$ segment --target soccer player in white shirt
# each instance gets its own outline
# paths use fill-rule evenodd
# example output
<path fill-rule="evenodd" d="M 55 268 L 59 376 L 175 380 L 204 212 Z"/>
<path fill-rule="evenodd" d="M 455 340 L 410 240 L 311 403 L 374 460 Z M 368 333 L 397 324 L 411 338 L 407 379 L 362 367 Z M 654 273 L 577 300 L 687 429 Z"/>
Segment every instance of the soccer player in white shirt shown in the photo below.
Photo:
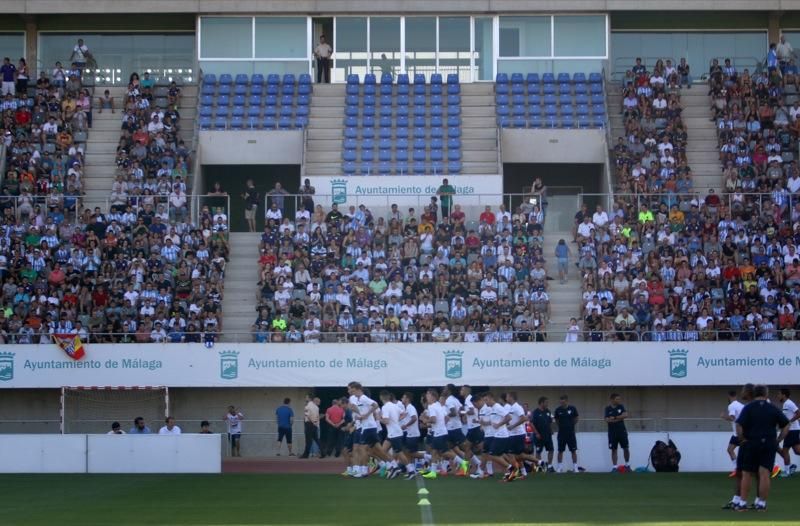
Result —
<path fill-rule="evenodd" d="M 378 404 L 364 393 L 363 388 L 359 382 L 351 382 L 348 386 L 348 392 L 351 396 L 351 408 L 353 412 L 353 419 L 361 422 L 359 437 L 359 451 L 353 453 L 357 456 L 356 465 L 357 469 L 353 476 L 358 478 L 370 475 L 367 465 L 370 455 L 385 461 L 389 460 L 388 455 L 378 446 L 378 425 L 375 415 L 378 411 Z"/>
<path fill-rule="evenodd" d="M 175 424 L 175 418 L 170 416 L 166 418 L 165 423 L 166 425 L 159 429 L 159 435 L 181 435 L 181 428 Z"/>
<path fill-rule="evenodd" d="M 731 476 L 735 476 L 736 470 L 736 459 L 737 461 L 736 450 L 740 444 L 737 436 L 736 427 L 736 422 L 744 406 L 738 399 L 736 390 L 730 390 L 728 393 L 728 405 L 726 411 L 722 413 L 721 418 L 732 423 L 732 427 L 733 433 L 729 441 L 727 452 L 732 463 L 733 470 Z"/>
<path fill-rule="evenodd" d="M 405 408 L 401 409 L 396 400 L 394 394 L 384 389 L 380 394 L 380 398 L 382 403 L 381 414 L 381 423 L 386 426 L 386 436 L 392 451 L 390 455 L 391 459 L 388 463 L 385 478 L 390 479 L 394 478 L 405 469 L 405 466 L 409 463 L 404 455 L 403 432 L 401 425 L 401 418 L 402 412 Z"/>
<path fill-rule="evenodd" d="M 800 456 L 800 410 L 796 404 L 790 398 L 790 390 L 784 388 L 779 392 L 778 401 L 782 403 L 782 411 L 790 423 L 788 432 L 779 451 L 784 461 L 784 468 L 781 473 L 781 477 L 789 477 L 795 473 L 797 466 L 791 463 L 791 451 Z"/>
<path fill-rule="evenodd" d="M 426 400 L 428 404 L 427 411 L 427 420 L 429 428 L 429 434 L 432 436 L 430 444 L 431 450 L 431 466 L 429 471 L 423 474 L 424 478 L 434 479 L 438 477 L 439 472 L 446 473 L 447 458 L 449 453 L 448 444 L 448 431 L 446 423 L 448 413 L 447 409 L 440 399 L 439 394 L 435 389 L 429 389 L 426 393 Z"/>
<path fill-rule="evenodd" d="M 479 415 L 479 419 L 484 438 L 481 460 L 480 476 L 474 478 L 487 478 L 493 476 L 493 466 L 491 458 L 491 452 L 493 447 L 494 433 L 494 428 L 492 424 L 492 417 L 493 407 L 487 403 L 487 394 L 480 395 L 481 402 L 481 406 L 478 411 Z"/>
<path fill-rule="evenodd" d="M 466 440 L 463 447 L 465 455 L 469 462 L 475 466 L 477 470 L 472 475 L 481 475 L 472 478 L 480 478 L 482 475 L 480 456 L 484 438 L 484 434 L 482 430 L 479 412 L 483 404 L 481 399 L 473 400 L 470 385 L 462 385 L 460 392 L 461 397 L 464 398 L 463 413 L 466 420 L 464 427 L 466 428 Z"/>
<path fill-rule="evenodd" d="M 240 456 L 240 441 L 242 430 L 242 421 L 244 418 L 243 414 L 232 405 L 230 405 L 227 412 L 223 417 L 223 421 L 227 424 L 228 436 L 231 447 L 231 456 L 236 457 Z"/>
<path fill-rule="evenodd" d="M 496 400 L 493 393 L 489 392 L 485 395 L 486 404 L 491 408 L 490 417 L 491 426 L 494 433 L 488 459 L 497 463 L 507 471 L 503 479 L 508 481 L 512 480 L 514 466 L 507 459 L 509 431 L 507 426 L 511 418 L 507 410 L 504 405 Z"/>
<path fill-rule="evenodd" d="M 525 445 L 526 425 L 528 418 L 523 408 L 518 402 L 517 392 L 507 392 L 506 399 L 509 409 L 510 420 L 508 424 L 509 434 L 509 454 L 514 458 L 510 460 L 518 466 L 517 470 L 514 474 L 514 478 L 519 478 L 523 479 L 527 477 L 527 472 L 524 466 L 524 461 L 528 460 L 536 465 L 537 459 L 534 455 L 526 454 L 524 450 Z M 550 462 L 552 462 L 552 451 L 550 453 Z"/>
<path fill-rule="evenodd" d="M 449 384 L 442 390 L 442 397 L 445 398 L 445 404 L 447 411 L 446 425 L 448 433 L 448 440 L 450 449 L 454 452 L 453 458 L 455 462 L 454 470 L 458 475 L 463 476 L 468 475 L 469 463 L 464 460 L 465 455 L 462 446 L 466 440 L 462 428 L 465 419 L 462 402 L 456 396 L 457 390 L 454 384 Z"/>
<path fill-rule="evenodd" d="M 416 475 L 415 459 L 424 457 L 420 450 L 420 437 L 419 418 L 417 410 L 412 401 L 414 396 L 409 391 L 403 394 L 401 402 L 404 408 L 401 417 L 400 424 L 404 435 L 403 448 L 405 456 L 408 460 L 406 467 L 407 474 L 406 479 L 413 479 Z"/>

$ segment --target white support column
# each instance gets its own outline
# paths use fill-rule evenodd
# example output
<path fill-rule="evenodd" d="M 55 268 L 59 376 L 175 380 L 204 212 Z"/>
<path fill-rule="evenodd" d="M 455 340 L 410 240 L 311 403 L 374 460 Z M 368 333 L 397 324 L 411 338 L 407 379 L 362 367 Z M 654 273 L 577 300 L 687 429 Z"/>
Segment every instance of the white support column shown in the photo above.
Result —
<path fill-rule="evenodd" d="M 406 57 L 406 53 L 405 46 L 406 42 L 405 35 L 405 23 L 406 17 L 401 15 L 400 20 L 400 51 L 401 55 L 400 60 L 400 73 L 406 73 L 405 63 Z"/>

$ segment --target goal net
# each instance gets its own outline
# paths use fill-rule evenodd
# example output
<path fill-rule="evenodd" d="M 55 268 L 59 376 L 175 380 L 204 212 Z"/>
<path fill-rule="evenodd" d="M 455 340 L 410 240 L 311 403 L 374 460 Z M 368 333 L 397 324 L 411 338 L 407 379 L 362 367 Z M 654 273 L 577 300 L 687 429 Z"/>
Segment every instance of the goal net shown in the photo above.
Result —
<path fill-rule="evenodd" d="M 168 389 L 164 387 L 63 387 L 61 398 L 61 433 L 107 433 L 115 421 L 120 423 L 122 430 L 128 432 L 137 416 L 144 418 L 146 425 L 155 433 L 161 427 L 168 412 L 169 402 Z"/>

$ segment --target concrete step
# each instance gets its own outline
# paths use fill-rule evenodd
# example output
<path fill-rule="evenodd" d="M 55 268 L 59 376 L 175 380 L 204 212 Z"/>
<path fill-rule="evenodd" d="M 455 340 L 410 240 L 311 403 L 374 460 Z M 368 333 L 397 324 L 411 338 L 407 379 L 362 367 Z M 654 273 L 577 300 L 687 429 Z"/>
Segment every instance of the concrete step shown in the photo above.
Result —
<path fill-rule="evenodd" d="M 340 164 L 320 163 L 310 163 L 306 162 L 306 174 L 312 176 L 331 176 L 342 175 L 342 169 Z"/>
<path fill-rule="evenodd" d="M 461 93 L 462 97 L 478 95 L 485 96 L 494 96 L 494 83 L 468 83 L 466 84 L 461 84 Z"/>
<path fill-rule="evenodd" d="M 343 115 L 338 117 L 311 117 L 309 121 L 309 130 L 314 129 L 335 129 L 340 130 L 344 127 L 343 122 Z"/>
<path fill-rule="evenodd" d="M 497 138 L 497 131 L 496 126 L 488 127 L 479 126 L 471 127 L 473 126 L 467 127 L 462 124 L 462 140 L 473 139 L 482 139 L 491 140 L 496 142 Z"/>
<path fill-rule="evenodd" d="M 306 153 L 306 163 L 330 163 L 341 162 L 341 151 L 317 151 L 308 150 Z"/>
<path fill-rule="evenodd" d="M 498 166 L 496 161 L 494 162 L 464 162 L 462 166 L 462 174 L 469 175 L 496 175 L 498 172 Z"/>
<path fill-rule="evenodd" d="M 337 140 L 341 141 L 343 135 L 342 128 L 308 128 L 308 137 L 309 141 L 314 140 Z"/>
<path fill-rule="evenodd" d="M 494 118 L 496 111 L 494 106 L 488 106 L 484 105 L 482 106 L 478 106 L 462 107 L 462 115 L 465 121 L 473 117 L 489 117 Z"/>
<path fill-rule="evenodd" d="M 497 152 L 493 150 L 482 150 L 477 151 L 467 149 L 463 150 L 462 159 L 464 163 L 471 162 L 489 163 L 493 161 L 496 162 L 497 158 Z"/>
<path fill-rule="evenodd" d="M 344 118 L 344 111 L 343 107 L 321 106 L 323 107 L 314 107 L 311 111 L 311 120 L 316 119 L 322 117 L 336 117 L 340 119 Z"/>
<path fill-rule="evenodd" d="M 329 139 L 309 139 L 307 142 L 307 152 L 318 151 L 333 151 L 340 152 L 342 148 L 342 137 Z"/>

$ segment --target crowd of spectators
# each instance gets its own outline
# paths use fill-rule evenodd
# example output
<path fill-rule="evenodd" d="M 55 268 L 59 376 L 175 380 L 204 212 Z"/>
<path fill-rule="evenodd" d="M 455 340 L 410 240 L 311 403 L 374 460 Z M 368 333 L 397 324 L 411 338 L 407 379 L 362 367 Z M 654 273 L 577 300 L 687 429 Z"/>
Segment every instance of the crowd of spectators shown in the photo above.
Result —
<path fill-rule="evenodd" d="M 446 180 L 435 198 L 419 213 L 413 208 L 403 211 L 393 204 L 386 217 L 374 215 L 364 204 L 341 211 L 335 203 L 328 210 L 313 201 L 313 188 L 303 188 L 303 205 L 294 217 L 269 217 L 260 241 L 258 315 L 252 328 L 255 342 L 390 342 L 453 341 L 478 342 L 545 341 L 549 312 L 548 278 L 544 265 L 542 225 L 545 218 L 538 206 L 523 205 L 510 212 L 502 204 L 495 208 L 489 206 L 477 217 L 468 217 L 458 203 L 453 204 Z"/>
<path fill-rule="evenodd" d="M 14 124 L 14 114 L 5 113 L 4 128 L 21 143 L 13 142 L 9 150 L 9 174 L 15 171 L 15 178 L 6 177 L 3 183 L 3 224 L 0 230 L 0 343 L 50 343 L 52 334 L 77 334 L 85 341 L 107 343 L 146 342 L 214 342 L 221 329 L 222 286 L 227 256 L 227 210 L 202 207 L 195 223 L 191 223 L 186 192 L 189 153 L 178 136 L 180 91 L 174 83 L 164 88 L 166 105 L 155 104 L 155 86 L 147 74 L 141 82 L 134 73 L 120 109 L 106 92 L 97 102 L 97 111 L 122 111 L 122 131 L 117 157 L 117 167 L 108 210 L 81 208 L 80 194 L 70 191 L 80 184 L 83 149 L 70 144 L 47 148 L 48 136 L 40 150 L 32 141 L 37 120 L 25 127 Z M 37 100 L 62 100 L 45 117 L 72 130 L 78 113 L 91 123 L 91 97 L 70 105 L 69 83 L 61 87 L 37 81 Z M 42 196 L 41 207 L 32 200 L 26 208 L 25 195 Z"/>
<path fill-rule="evenodd" d="M 800 177 L 792 151 L 797 148 L 798 125 L 786 98 L 789 91 L 796 100 L 796 67 L 784 40 L 782 60 L 773 45 L 763 73 L 738 72 L 728 59 L 711 63 L 708 80 L 712 119 L 719 130 L 722 193 L 710 189 L 703 196 L 692 192 L 691 173 L 685 158 L 686 134 L 680 120 L 680 105 L 674 89 L 680 89 L 680 72 L 671 73 L 669 60 L 661 70 L 659 61 L 651 74 L 639 60 L 627 76 L 623 99 L 626 133 L 614 150 L 621 190 L 635 195 L 619 197 L 612 211 L 581 209 L 576 215 L 576 240 L 580 248 L 579 266 L 584 283 L 582 323 L 575 320 L 569 340 L 619 340 L 684 341 L 709 340 L 795 340 L 800 332 L 796 312 L 800 304 L 800 260 L 796 246 L 800 239 Z M 654 104 L 667 98 L 667 111 L 659 121 Z"/>

